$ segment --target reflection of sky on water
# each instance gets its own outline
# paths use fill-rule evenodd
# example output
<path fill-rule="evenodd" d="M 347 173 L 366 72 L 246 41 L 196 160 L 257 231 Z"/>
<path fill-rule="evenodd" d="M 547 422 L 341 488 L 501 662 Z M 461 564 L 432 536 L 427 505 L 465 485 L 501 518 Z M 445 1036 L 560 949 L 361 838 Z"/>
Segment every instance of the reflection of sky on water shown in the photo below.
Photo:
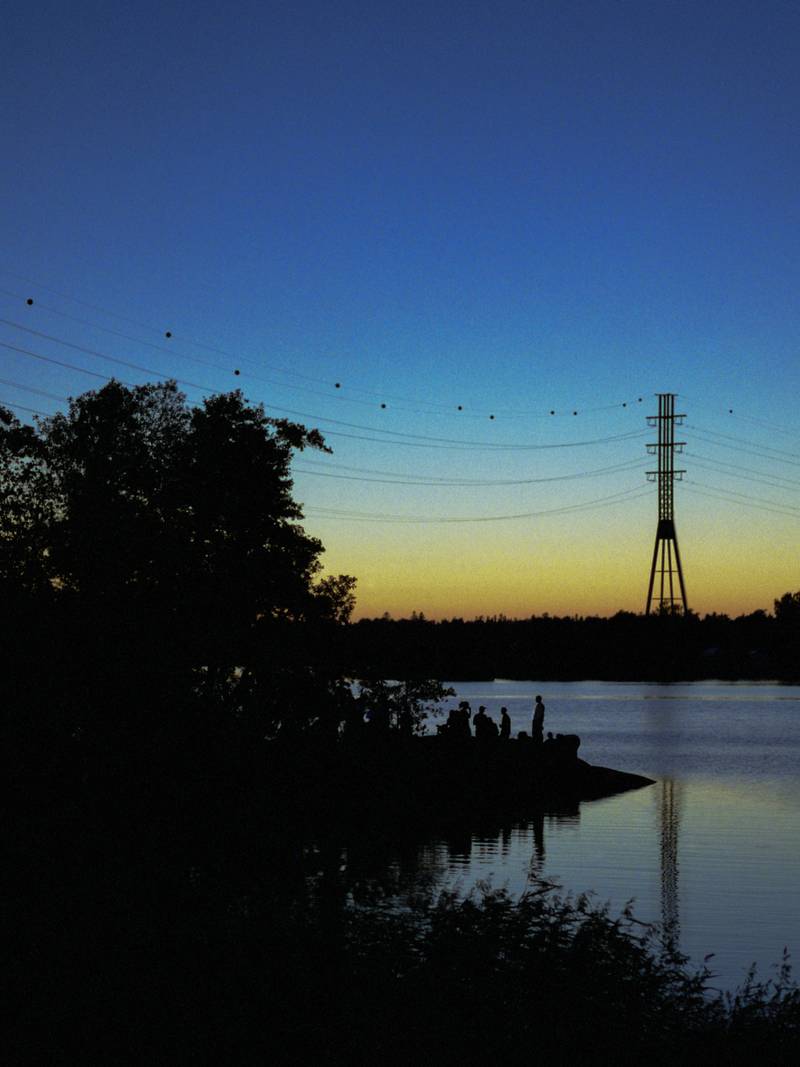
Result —
<path fill-rule="evenodd" d="M 738 782 L 783 778 L 796 783 L 800 803 L 800 787 L 796 772 L 800 755 L 800 686 L 719 682 L 672 685 L 590 682 L 571 683 L 505 682 L 451 683 L 459 693 L 453 700 L 469 699 L 474 707 L 484 703 L 493 717 L 498 718 L 500 705 L 508 706 L 513 732 L 530 729 L 534 694 L 542 692 L 546 706 L 545 730 L 581 735 L 580 755 L 591 763 L 617 767 L 655 777 L 728 777 Z"/>
<path fill-rule="evenodd" d="M 496 718 L 502 705 L 508 706 L 514 730 L 529 729 L 534 695 L 541 691 L 547 706 L 546 730 L 581 734 L 581 756 L 589 762 L 647 774 L 659 780 L 656 786 L 580 805 L 580 813 L 554 814 L 464 840 L 437 843 L 437 864 L 444 884 L 469 889 L 479 878 L 522 894 L 536 877 L 557 882 L 573 893 L 593 890 L 599 902 L 609 901 L 615 912 L 633 898 L 638 918 L 652 922 L 672 917 L 680 931 L 680 946 L 698 963 L 710 951 L 719 986 L 734 986 L 754 960 L 765 978 L 786 945 L 800 955 L 800 812 L 800 687 L 715 683 L 673 686 L 609 683 L 506 682 L 457 684 L 458 699 L 470 699 L 474 710 L 482 702 Z"/>
<path fill-rule="evenodd" d="M 680 932 L 680 946 L 698 963 L 708 952 L 715 952 L 712 964 L 722 986 L 733 986 L 753 960 L 765 976 L 786 945 L 800 952 L 800 917 L 797 812 L 755 796 L 744 810 L 733 790 L 710 783 L 679 783 L 672 809 L 672 825 L 665 825 L 664 785 L 580 805 L 580 816 L 543 815 L 538 825 L 531 819 L 493 835 L 438 842 L 429 853 L 439 870 L 439 884 L 465 892 L 479 880 L 506 887 L 516 896 L 528 890 L 537 878 L 555 882 L 574 894 L 591 888 L 598 903 L 609 901 L 614 913 L 633 898 L 637 917 L 646 921 L 671 920 Z M 674 855 L 664 857 L 665 841 Z"/>

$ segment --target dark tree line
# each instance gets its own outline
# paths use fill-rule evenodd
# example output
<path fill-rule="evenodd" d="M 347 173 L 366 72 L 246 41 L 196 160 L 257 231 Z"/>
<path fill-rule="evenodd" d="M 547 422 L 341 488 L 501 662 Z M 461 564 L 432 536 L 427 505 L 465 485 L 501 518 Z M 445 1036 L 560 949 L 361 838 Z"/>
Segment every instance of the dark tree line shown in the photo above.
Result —
<path fill-rule="evenodd" d="M 609 618 L 533 616 L 527 619 L 483 618 L 467 621 L 459 618 L 434 622 L 415 612 L 410 619 L 393 620 L 387 617 L 359 621 L 346 629 L 344 657 L 357 673 L 388 677 L 434 677 L 452 679 L 482 679 L 498 677 L 525 679 L 687 680 L 708 678 L 796 680 L 800 675 L 800 592 L 786 594 L 774 603 L 774 616 L 761 611 L 731 619 L 725 615 L 647 616 L 621 612 Z"/>

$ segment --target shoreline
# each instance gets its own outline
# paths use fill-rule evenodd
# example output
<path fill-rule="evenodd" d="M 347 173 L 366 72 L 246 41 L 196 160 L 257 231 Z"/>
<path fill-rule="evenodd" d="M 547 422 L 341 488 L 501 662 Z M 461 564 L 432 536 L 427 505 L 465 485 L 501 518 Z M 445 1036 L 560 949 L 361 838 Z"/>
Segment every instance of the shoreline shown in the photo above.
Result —
<path fill-rule="evenodd" d="M 288 811 L 312 819 L 323 812 L 326 819 L 351 821 L 374 816 L 395 822 L 460 818 L 469 810 L 498 814 L 568 806 L 655 784 L 655 780 L 636 773 L 592 764 L 577 756 L 579 738 L 566 736 L 564 745 L 541 745 L 515 739 L 482 744 L 473 738 L 453 742 L 439 736 L 403 737 L 396 735 L 369 736 L 368 727 L 360 738 L 328 747 L 323 744 L 308 745 L 291 759 L 284 746 L 277 746 L 268 757 L 273 790 Z"/>

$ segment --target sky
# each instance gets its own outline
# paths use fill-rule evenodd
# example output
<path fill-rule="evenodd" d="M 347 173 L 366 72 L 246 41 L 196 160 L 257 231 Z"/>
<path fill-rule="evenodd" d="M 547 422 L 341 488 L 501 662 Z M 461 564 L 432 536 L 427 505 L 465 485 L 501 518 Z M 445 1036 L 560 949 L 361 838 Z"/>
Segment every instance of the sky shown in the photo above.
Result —
<path fill-rule="evenodd" d="M 304 504 L 304 527 L 325 544 L 324 569 L 358 578 L 357 617 L 422 612 L 430 618 L 594 614 L 644 610 L 657 522 L 656 486 L 647 480 L 658 393 L 675 393 L 683 479 L 675 484 L 675 516 L 689 607 L 701 614 L 771 610 L 774 598 L 800 588 L 799 241 L 800 5 L 791 2 L 571 0 L 533 2 L 281 3 L 43 3 L 7 4 L 0 39 L 0 399 L 27 422 L 114 376 L 128 383 L 177 378 L 191 402 L 236 387 L 270 414 L 321 428 L 334 454 L 303 454 L 295 460 L 295 497 Z"/>

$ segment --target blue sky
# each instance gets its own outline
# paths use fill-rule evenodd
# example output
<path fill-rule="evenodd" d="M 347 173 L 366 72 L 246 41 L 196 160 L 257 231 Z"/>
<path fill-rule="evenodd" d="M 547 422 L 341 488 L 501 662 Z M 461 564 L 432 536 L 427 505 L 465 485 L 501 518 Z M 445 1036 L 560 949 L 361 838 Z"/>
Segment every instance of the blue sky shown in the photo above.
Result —
<path fill-rule="evenodd" d="M 0 265 L 0 341 L 29 353 L 0 348 L 3 401 L 51 412 L 61 403 L 29 390 L 66 397 L 102 383 L 74 366 L 135 382 L 170 375 L 216 390 L 238 386 L 273 412 L 302 411 L 329 433 L 335 454 L 325 467 L 298 469 L 297 490 L 332 568 L 359 576 L 363 614 L 425 610 L 430 615 L 641 610 L 655 526 L 655 500 L 644 495 L 647 436 L 605 440 L 640 431 L 659 391 L 677 392 L 687 416 L 687 485 L 675 502 L 690 601 L 698 610 L 753 610 L 799 584 L 796 549 L 800 485 L 798 335 L 799 7 L 789 3 L 600 3 L 281 4 L 10 4 L 0 47 L 3 142 Z M 530 519 L 445 524 L 381 523 L 376 518 L 482 518 L 527 513 Z M 476 443 L 459 449 L 399 441 L 402 433 Z M 628 464 L 626 469 L 560 482 L 531 482 Z M 125 368 L 63 342 L 149 368 Z M 526 485 L 465 485 L 466 480 L 529 481 Z M 586 511 L 541 516 L 580 503 Z"/>

